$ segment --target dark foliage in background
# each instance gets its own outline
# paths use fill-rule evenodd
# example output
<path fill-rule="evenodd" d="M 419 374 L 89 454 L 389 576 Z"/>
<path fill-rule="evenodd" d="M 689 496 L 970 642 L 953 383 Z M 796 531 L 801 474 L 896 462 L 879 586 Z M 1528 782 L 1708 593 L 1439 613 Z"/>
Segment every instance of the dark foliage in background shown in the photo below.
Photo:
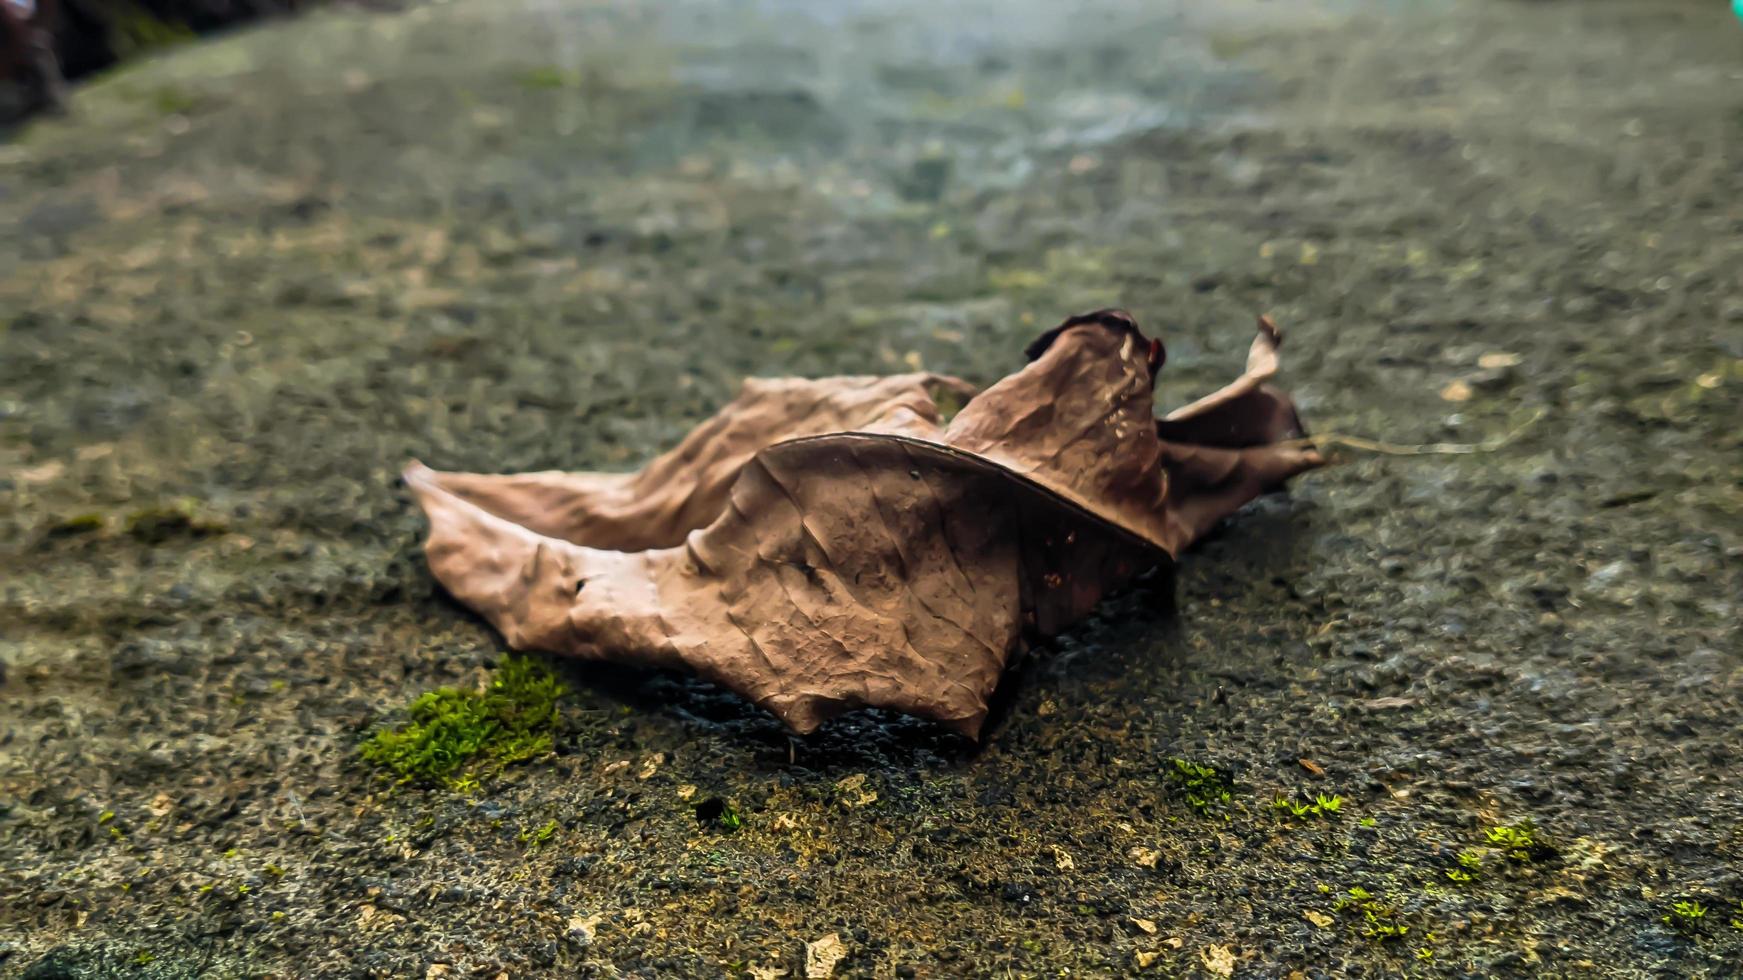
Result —
<path fill-rule="evenodd" d="M 27 19 L 20 16 L 20 7 L 0 9 L 0 119 L 14 119 L 57 103 L 57 81 L 95 73 L 137 54 L 172 45 L 206 33 L 312 6 L 315 0 L 36 0 Z M 52 63 L 39 55 L 43 48 L 53 52 Z M 58 72 L 60 78 L 46 77 Z"/>

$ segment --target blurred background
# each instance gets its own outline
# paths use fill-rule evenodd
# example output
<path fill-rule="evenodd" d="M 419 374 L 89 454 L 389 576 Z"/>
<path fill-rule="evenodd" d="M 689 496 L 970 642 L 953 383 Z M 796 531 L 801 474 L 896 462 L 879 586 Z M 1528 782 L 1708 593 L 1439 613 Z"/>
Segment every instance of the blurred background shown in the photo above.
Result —
<path fill-rule="evenodd" d="M 840 976 L 1241 975 L 1732 976 L 1743 952 L 1743 638 L 1743 27 L 1723 0 L 1160 0 L 1081 3 L 489 0 L 394 5 L 3 0 L 6 131 L 0 138 L 0 973 L 35 975 L 805 975 L 807 944 L 837 936 Z M 941 370 L 986 383 L 1019 366 L 1023 344 L 1067 315 L 1117 304 L 1168 345 L 1158 407 L 1184 404 L 1238 372 L 1258 312 L 1284 327 L 1284 381 L 1312 431 L 1499 450 L 1415 459 L 1356 453 L 1252 508 L 1182 564 L 1177 618 L 1127 599 L 1014 670 L 1005 717 L 979 749 L 912 721 L 862 713 L 799 742 L 732 697 L 677 678 L 572 667 L 556 752 L 469 794 L 383 785 L 354 747 L 425 690 L 489 678 L 501 640 L 437 592 L 421 564 L 421 522 L 394 482 L 408 456 L 448 470 L 627 469 L 670 445 L 752 376 Z M 1479 885 L 1447 878 L 1460 854 L 1525 819 L 1556 842 L 1537 865 L 1494 854 Z M 1180 803 L 1165 774 L 1179 757 L 1231 774 L 1235 809 L 1209 818 Z M 1271 800 L 1325 792 L 1348 801 L 1337 820 L 1279 821 Z M 1374 937 L 1349 889 L 1380 896 L 1409 933 Z M 745 817 L 736 833 L 698 824 L 693 801 L 729 799 Z"/>

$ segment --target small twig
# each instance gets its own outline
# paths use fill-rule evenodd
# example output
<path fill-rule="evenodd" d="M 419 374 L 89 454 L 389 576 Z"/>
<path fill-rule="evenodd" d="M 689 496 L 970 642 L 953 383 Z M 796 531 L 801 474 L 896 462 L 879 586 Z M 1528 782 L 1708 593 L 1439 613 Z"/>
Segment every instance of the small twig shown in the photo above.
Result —
<path fill-rule="evenodd" d="M 1407 456 L 1436 455 L 1457 455 L 1495 452 L 1507 446 L 1544 416 L 1546 410 L 1540 409 L 1522 424 L 1498 437 L 1479 443 L 1443 443 L 1404 445 L 1339 434 L 1322 434 L 1279 443 L 1280 446 L 1304 448 L 1323 448 L 1336 446 L 1388 455 Z"/>

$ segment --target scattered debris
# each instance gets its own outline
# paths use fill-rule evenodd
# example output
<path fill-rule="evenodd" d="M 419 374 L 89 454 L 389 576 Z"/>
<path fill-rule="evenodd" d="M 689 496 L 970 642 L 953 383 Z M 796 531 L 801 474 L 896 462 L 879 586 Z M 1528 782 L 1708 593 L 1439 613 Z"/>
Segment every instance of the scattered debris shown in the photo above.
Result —
<path fill-rule="evenodd" d="M 837 965 L 848 954 L 837 934 L 831 933 L 807 944 L 805 948 L 805 975 L 808 980 L 824 980 L 832 976 Z"/>
<path fill-rule="evenodd" d="M 65 472 L 66 466 L 64 462 L 59 460 L 51 460 L 37 466 L 25 467 L 18 470 L 16 475 L 20 483 L 30 484 L 51 482 L 59 477 Z"/>
<path fill-rule="evenodd" d="M 1225 945 L 1211 945 L 1202 950 L 1199 955 L 1201 961 L 1208 972 L 1217 976 L 1228 977 L 1233 975 L 1236 958 L 1231 948 Z"/>
<path fill-rule="evenodd" d="M 876 790 L 865 790 L 866 774 L 853 774 L 835 783 L 836 800 L 843 806 L 850 808 L 863 806 L 876 801 L 878 797 Z"/>
<path fill-rule="evenodd" d="M 1140 846 L 1135 846 L 1126 853 L 1132 862 L 1140 867 L 1155 869 L 1161 857 L 1161 853 L 1157 850 Z"/>
<path fill-rule="evenodd" d="M 575 916 L 567 920 L 565 938 L 572 945 L 583 948 L 591 945 L 595 938 L 598 926 L 602 920 L 602 915 L 597 913 L 586 917 Z"/>
<path fill-rule="evenodd" d="M 1369 712 L 1400 710 L 1415 707 L 1419 702 L 1418 698 L 1393 696 L 1379 698 L 1354 700 L 1350 704 L 1353 709 Z"/>

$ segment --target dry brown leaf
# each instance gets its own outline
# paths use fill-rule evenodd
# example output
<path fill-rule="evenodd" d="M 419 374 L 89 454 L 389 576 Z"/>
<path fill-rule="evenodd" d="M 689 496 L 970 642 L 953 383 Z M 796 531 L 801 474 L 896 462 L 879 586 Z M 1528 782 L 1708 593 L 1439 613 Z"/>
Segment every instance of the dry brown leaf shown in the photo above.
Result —
<path fill-rule="evenodd" d="M 1473 394 L 1472 386 L 1463 379 L 1455 379 L 1440 390 L 1441 399 L 1450 402 L 1460 403 L 1470 400 Z"/>
<path fill-rule="evenodd" d="M 628 552 L 668 548 L 683 544 L 688 534 L 720 518 L 739 474 L 758 452 L 786 441 L 833 432 L 857 431 L 882 422 L 898 432 L 907 424 L 919 431 L 935 431 L 938 421 L 935 392 L 971 399 L 976 390 L 965 382 L 933 374 L 906 374 L 883 378 L 861 377 L 821 379 L 746 379 L 736 399 L 667 452 L 636 473 L 570 473 L 550 471 L 501 476 L 423 471 L 441 490 L 532 533 L 603 550 Z"/>
<path fill-rule="evenodd" d="M 1332 917 L 1326 914 L 1312 910 L 1307 910 L 1302 913 L 1306 919 L 1316 926 L 1322 928 L 1328 928 L 1333 924 L 1334 920 Z"/>
<path fill-rule="evenodd" d="M 801 734 L 854 707 L 886 707 L 936 721 L 977 738 L 993 691 L 1012 652 L 1034 638 L 1053 635 L 1089 613 L 1103 596 L 1175 556 L 1239 506 L 1323 461 L 1315 449 L 1292 442 L 1302 431 L 1289 399 L 1264 383 L 1277 369 L 1278 330 L 1263 317 L 1243 375 L 1234 384 L 1157 420 L 1150 405 L 1163 351 L 1124 312 L 1102 311 L 1066 321 L 1029 346 L 1030 365 L 978 394 L 964 382 L 934 374 L 747 382 L 739 398 L 637 474 L 543 473 L 503 476 L 437 472 L 414 463 L 405 476 L 432 524 L 425 552 L 434 575 L 454 596 L 489 619 L 514 647 L 690 671 L 752 699 Z M 970 399 L 945 425 L 934 394 Z"/>
<path fill-rule="evenodd" d="M 1297 760 L 1299 764 L 1306 771 L 1315 776 L 1325 776 L 1325 771 L 1322 766 L 1310 759 L 1304 757 Z"/>
<path fill-rule="evenodd" d="M 1489 370 L 1502 369 L 1515 366 L 1521 363 L 1522 358 L 1517 353 L 1497 351 L 1482 354 L 1478 359 L 1479 368 Z"/>

